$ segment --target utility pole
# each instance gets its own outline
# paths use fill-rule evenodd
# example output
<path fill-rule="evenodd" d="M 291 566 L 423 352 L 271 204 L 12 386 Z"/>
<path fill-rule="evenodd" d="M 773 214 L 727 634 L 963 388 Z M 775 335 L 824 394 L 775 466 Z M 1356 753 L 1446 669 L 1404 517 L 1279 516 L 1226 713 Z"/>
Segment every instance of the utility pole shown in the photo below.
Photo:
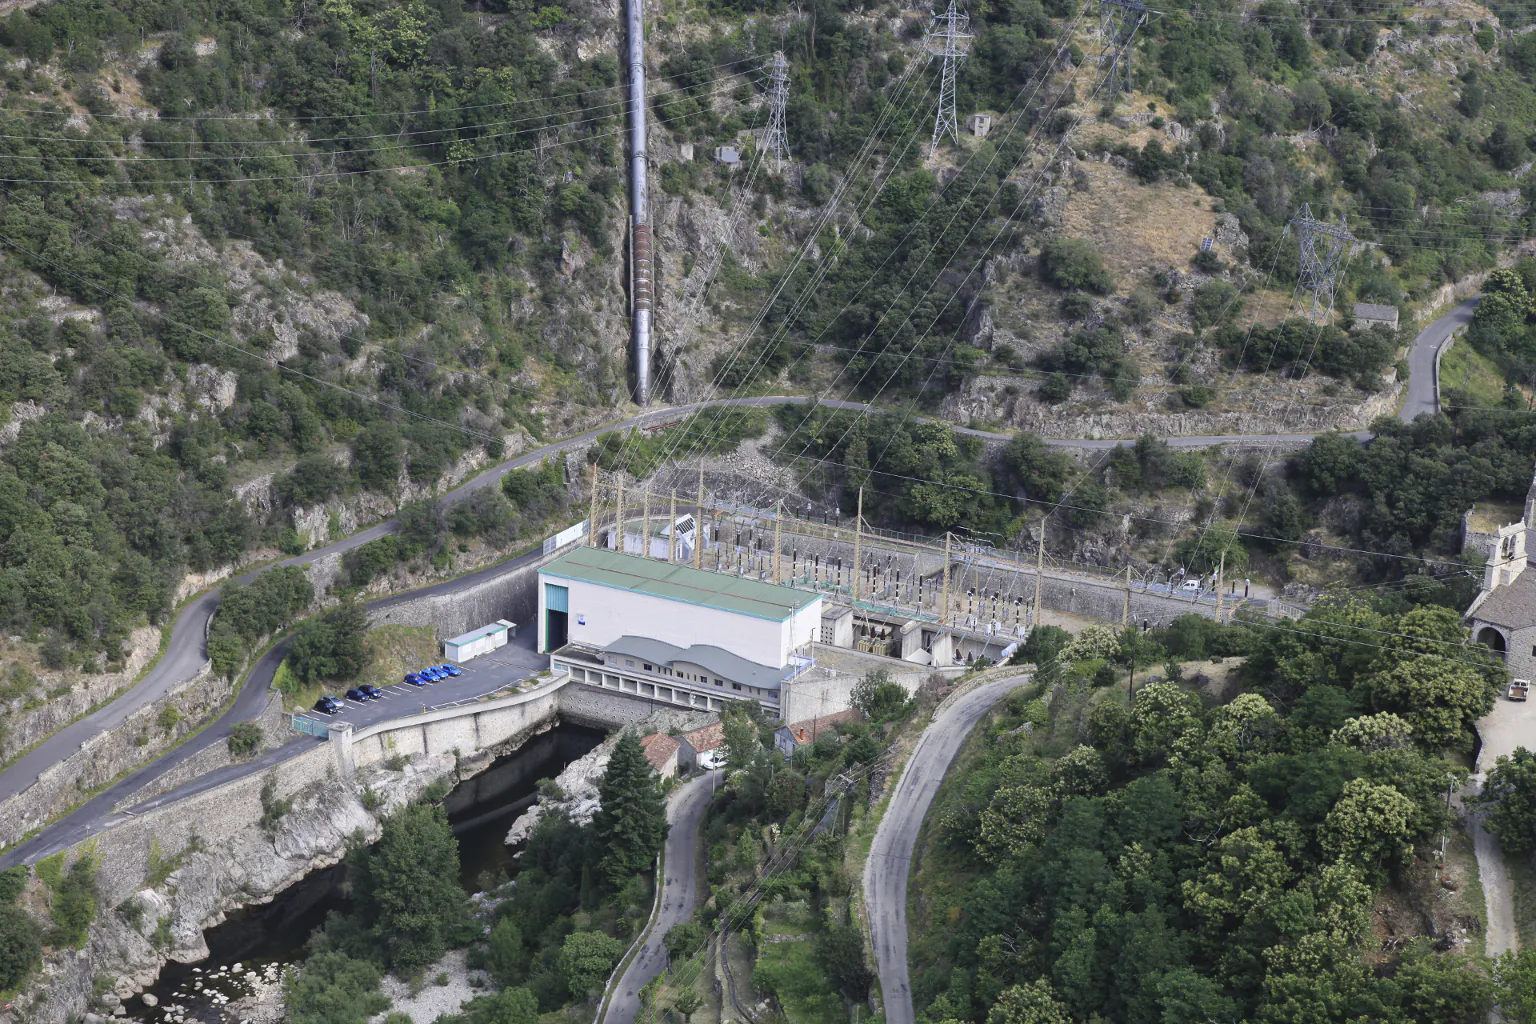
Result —
<path fill-rule="evenodd" d="M 1039 625 L 1041 610 L 1041 589 L 1043 570 L 1043 555 L 1046 532 L 1046 520 L 1042 518 L 1040 526 L 1040 535 L 1037 547 L 1036 574 L 1032 618 L 1030 629 L 1032 633 Z"/>
<path fill-rule="evenodd" d="M 589 546 L 597 546 L 598 511 L 597 500 L 598 468 L 595 462 L 591 467 L 591 496 L 589 504 L 589 514 L 590 520 L 588 540 Z"/>
<path fill-rule="evenodd" d="M 774 520 L 774 538 L 773 542 L 774 548 L 772 558 L 772 580 L 776 585 L 781 583 L 781 522 L 780 513 L 781 502 L 776 502 Z"/>
<path fill-rule="evenodd" d="M 782 51 L 775 51 L 767 69 L 770 73 L 769 88 L 769 121 L 764 140 L 764 150 L 775 158 L 775 173 L 782 172 L 783 165 L 788 156 L 787 134 L 785 124 L 785 113 L 789 88 L 789 62 Z"/>
<path fill-rule="evenodd" d="M 1129 622 L 1129 616 L 1131 597 L 1131 567 L 1128 562 L 1126 569 L 1124 599 L 1122 613 L 1122 628 L 1125 628 Z"/>
<path fill-rule="evenodd" d="M 1220 555 L 1216 584 L 1216 621 L 1219 626 L 1222 622 L 1223 606 L 1223 595 L 1222 591 L 1224 574 L 1225 549 L 1223 549 Z"/>
<path fill-rule="evenodd" d="M 701 568 L 702 544 L 704 533 L 704 473 L 701 461 L 699 466 L 698 479 L 697 507 L 695 521 L 695 538 L 693 554 L 693 566 L 696 570 Z"/>
<path fill-rule="evenodd" d="M 944 15 L 932 14 L 925 41 L 925 47 L 931 59 L 942 59 L 941 86 L 930 154 L 935 153 L 939 140 L 947 136 L 958 144 L 958 119 L 956 109 L 956 81 L 958 61 L 967 57 L 969 41 L 975 37 L 968 33 L 969 16 L 958 8 L 957 0 L 950 0 Z"/>
<path fill-rule="evenodd" d="M 852 569 L 851 588 L 851 598 L 854 603 L 858 601 L 860 594 L 860 565 L 862 522 L 862 503 L 863 487 L 861 486 L 858 493 L 856 518 L 855 522 L 856 530 Z"/>
<path fill-rule="evenodd" d="M 1345 225 L 1328 223 L 1314 219 L 1308 203 L 1304 203 L 1300 214 L 1288 223 L 1286 232 L 1294 230 L 1298 241 L 1300 260 L 1299 287 L 1311 293 L 1311 305 L 1301 312 L 1313 323 L 1325 322 L 1330 318 L 1335 296 L 1335 287 L 1345 259 L 1362 244 Z"/>
<path fill-rule="evenodd" d="M 669 564 L 676 564 L 676 551 L 677 533 L 676 524 L 677 520 L 676 511 L 676 491 L 675 486 L 671 491 L 670 497 L 667 560 Z"/>
<path fill-rule="evenodd" d="M 1137 31 L 1148 18 L 1148 10 L 1140 0 L 1099 0 L 1100 32 L 1103 48 L 1099 63 L 1107 67 L 1100 88 L 1104 89 L 1112 99 L 1128 84 L 1128 54 Z"/>
<path fill-rule="evenodd" d="M 939 615 L 939 621 L 941 625 L 948 625 L 949 605 L 950 558 L 951 540 L 951 533 L 946 530 L 942 582 L 942 594 Z"/>
<path fill-rule="evenodd" d="M 619 469 L 617 475 L 617 488 L 614 529 L 616 540 L 615 548 L 619 553 L 624 553 L 624 469 Z"/>

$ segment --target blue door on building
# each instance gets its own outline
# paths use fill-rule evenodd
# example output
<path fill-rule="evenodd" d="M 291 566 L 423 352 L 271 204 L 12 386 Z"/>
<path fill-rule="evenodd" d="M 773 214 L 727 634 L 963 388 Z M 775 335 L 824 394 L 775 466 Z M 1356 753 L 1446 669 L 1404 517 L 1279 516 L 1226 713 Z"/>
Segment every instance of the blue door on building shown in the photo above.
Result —
<path fill-rule="evenodd" d="M 568 618 L 569 608 L 568 587 L 545 583 L 545 644 L 544 653 L 551 653 L 566 645 L 568 638 Z"/>

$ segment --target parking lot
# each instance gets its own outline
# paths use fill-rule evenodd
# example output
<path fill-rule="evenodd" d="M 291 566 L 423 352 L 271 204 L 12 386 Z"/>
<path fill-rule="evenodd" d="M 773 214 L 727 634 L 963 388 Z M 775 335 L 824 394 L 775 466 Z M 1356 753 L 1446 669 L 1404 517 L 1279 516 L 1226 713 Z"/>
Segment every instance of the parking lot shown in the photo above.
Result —
<path fill-rule="evenodd" d="M 325 714 L 310 710 L 299 716 L 318 723 L 349 722 L 356 728 L 427 711 L 467 704 L 526 679 L 548 668 L 548 657 L 535 654 L 536 630 L 528 629 L 513 638 L 506 646 L 458 665 L 463 674 L 420 686 L 398 681 L 381 689 L 383 697 L 362 704 L 344 698 L 347 686 L 339 685 L 329 693 L 343 699 L 343 709 L 335 714 Z M 441 657 L 435 664 L 443 664 Z"/>

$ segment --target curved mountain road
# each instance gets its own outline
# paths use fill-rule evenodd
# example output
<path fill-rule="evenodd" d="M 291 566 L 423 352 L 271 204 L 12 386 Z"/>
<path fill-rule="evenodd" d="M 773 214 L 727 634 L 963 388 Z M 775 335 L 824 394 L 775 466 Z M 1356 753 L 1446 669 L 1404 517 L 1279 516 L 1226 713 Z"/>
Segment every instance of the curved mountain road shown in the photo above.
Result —
<path fill-rule="evenodd" d="M 699 897 L 699 835 L 704 815 L 722 771 L 717 769 L 689 781 L 674 793 L 668 805 L 669 832 L 666 839 L 664 881 L 657 913 L 640 948 L 623 973 L 600 1020 L 605 1024 L 631 1024 L 640 1017 L 642 989 L 667 968 L 669 958 L 663 941 L 668 930 L 691 919 Z"/>
<path fill-rule="evenodd" d="M 215 588 L 193 599 L 176 614 L 167 647 L 157 664 L 132 687 L 102 707 L 51 735 L 0 773 L 0 804 L 24 790 L 44 771 L 70 756 L 90 737 L 117 727 L 132 713 L 171 691 L 175 686 L 198 672 L 206 662 L 205 637 L 221 595 Z M 656 408 L 539 448 L 499 464 L 445 493 L 440 500 L 448 504 L 459 501 L 478 489 L 496 484 L 508 473 L 585 444 L 610 430 L 649 425 L 704 409 L 723 406 L 768 407 L 783 404 L 811 404 L 805 396 L 759 396 Z M 1433 365 L 1435 350 L 1451 332 L 1469 322 L 1476 300 L 1465 301 L 1427 327 L 1416 338 L 1409 359 L 1411 369 L 1407 400 L 1401 413 L 1404 418 L 1436 409 Z M 199 736 L 199 746 L 184 745 L 166 756 L 176 763 L 228 735 L 228 725 L 254 717 L 264 704 L 267 680 L 254 670 L 231 708 L 216 725 Z M 318 549 L 274 564 L 304 565 L 331 554 L 341 553 L 391 533 L 398 525 L 392 518 Z M 1310 440 L 1311 434 L 1271 434 L 1170 437 L 1167 442 L 1181 448 L 1235 443 L 1277 444 Z M 1132 443 L 1132 439 L 1046 439 L 1055 446 L 1106 449 Z M 821 403 L 831 408 L 878 412 L 877 407 L 861 402 L 828 400 Z M 1003 440 L 1010 435 L 957 426 L 963 434 Z M 481 576 L 475 574 L 437 586 L 453 589 Z M 238 576 L 237 582 L 249 582 L 261 569 Z M 136 774 L 133 779 L 161 764 L 158 760 Z"/>
<path fill-rule="evenodd" d="M 973 727 L 998 701 L 1033 678 L 1027 674 L 1005 676 L 984 682 L 942 709 L 920 736 L 899 777 L 872 842 L 865 868 L 863 888 L 887 1024 L 914 1024 L 907 949 L 907 890 L 913 853 L 924 819 L 954 758 Z"/>

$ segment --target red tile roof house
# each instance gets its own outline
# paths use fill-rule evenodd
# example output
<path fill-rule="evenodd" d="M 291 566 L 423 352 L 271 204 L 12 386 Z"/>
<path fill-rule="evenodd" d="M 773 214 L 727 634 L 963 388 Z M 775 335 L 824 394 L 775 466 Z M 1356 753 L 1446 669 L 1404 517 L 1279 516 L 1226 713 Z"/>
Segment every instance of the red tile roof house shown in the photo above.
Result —
<path fill-rule="evenodd" d="M 641 744 L 645 751 L 647 759 L 652 768 L 663 778 L 675 777 L 678 773 L 679 763 L 678 755 L 682 745 L 677 738 L 661 734 L 651 734 L 641 739 Z"/>
<path fill-rule="evenodd" d="M 726 757 L 723 724 L 719 722 L 678 735 L 683 747 L 678 754 L 679 768 L 684 771 L 713 769 L 724 764 Z"/>
<path fill-rule="evenodd" d="M 790 757 L 799 746 L 813 743 L 820 735 L 834 730 L 837 725 L 858 720 L 860 716 L 856 710 L 850 709 L 782 726 L 774 732 L 774 745 L 785 757 Z"/>

